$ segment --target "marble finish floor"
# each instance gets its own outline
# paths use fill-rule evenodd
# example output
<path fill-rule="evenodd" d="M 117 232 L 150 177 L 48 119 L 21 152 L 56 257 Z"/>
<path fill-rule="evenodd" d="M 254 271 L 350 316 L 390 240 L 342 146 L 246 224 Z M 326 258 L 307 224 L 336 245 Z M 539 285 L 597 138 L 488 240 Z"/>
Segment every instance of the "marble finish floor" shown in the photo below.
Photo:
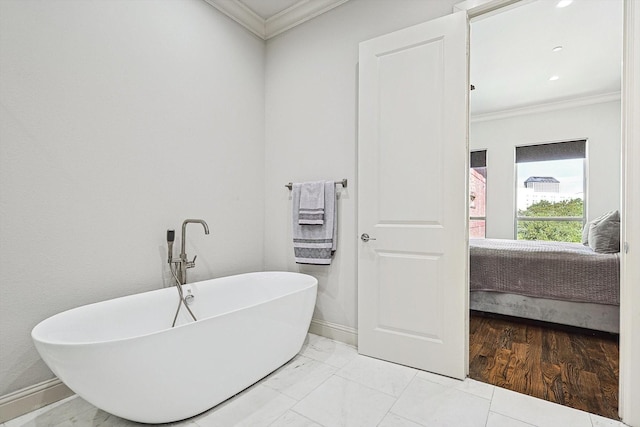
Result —
<path fill-rule="evenodd" d="M 262 426 L 281 427 L 431 427 L 435 426 L 470 427 L 624 427 L 623 423 L 469 379 L 461 381 L 359 355 L 353 347 L 315 335 L 309 334 L 300 353 L 286 365 L 231 399 L 198 416 L 172 425 L 176 426 L 201 427 Z M 98 409 L 76 396 L 66 399 L 4 423 L 0 427 L 37 426 L 87 426 L 120 427 L 141 425 L 114 416 Z"/>

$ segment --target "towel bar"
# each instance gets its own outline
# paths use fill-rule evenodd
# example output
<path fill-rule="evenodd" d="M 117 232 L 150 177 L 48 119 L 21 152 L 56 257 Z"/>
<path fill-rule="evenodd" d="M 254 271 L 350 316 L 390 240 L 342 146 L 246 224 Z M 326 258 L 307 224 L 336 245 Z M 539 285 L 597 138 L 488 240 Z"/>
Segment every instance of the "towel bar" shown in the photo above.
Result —
<path fill-rule="evenodd" d="M 347 180 L 346 178 L 339 181 L 335 181 L 335 184 L 338 185 L 342 185 L 343 189 L 347 187 Z M 294 183 L 290 182 L 284 186 L 290 190 L 292 190 L 293 184 Z"/>

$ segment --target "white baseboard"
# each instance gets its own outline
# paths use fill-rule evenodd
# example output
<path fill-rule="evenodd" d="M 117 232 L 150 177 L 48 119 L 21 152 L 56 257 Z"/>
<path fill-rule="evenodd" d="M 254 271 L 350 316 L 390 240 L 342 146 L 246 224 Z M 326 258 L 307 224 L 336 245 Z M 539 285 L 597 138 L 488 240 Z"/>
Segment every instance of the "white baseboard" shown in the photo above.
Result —
<path fill-rule="evenodd" d="M 61 400 L 74 394 L 70 389 L 57 378 L 54 378 L 17 391 L 4 396 L 0 397 L 0 423 L 7 421 L 55 402 Z"/>
<path fill-rule="evenodd" d="M 333 323 L 318 319 L 312 319 L 310 325 L 309 332 L 318 335 L 338 341 L 357 347 L 357 330 L 353 328 Z"/>

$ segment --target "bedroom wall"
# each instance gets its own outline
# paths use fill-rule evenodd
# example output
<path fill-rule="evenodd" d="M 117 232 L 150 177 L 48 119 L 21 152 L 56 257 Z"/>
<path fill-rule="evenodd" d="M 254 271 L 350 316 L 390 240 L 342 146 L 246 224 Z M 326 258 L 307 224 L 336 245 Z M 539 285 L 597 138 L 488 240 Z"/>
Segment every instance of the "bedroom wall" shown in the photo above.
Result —
<path fill-rule="evenodd" d="M 172 227 L 179 231 L 184 218 L 204 218 L 212 231 L 207 237 L 199 225 L 189 225 L 187 253 L 198 256 L 196 268 L 189 270 L 190 281 L 263 268 L 264 91 L 264 43 L 201 0 L 53 0 L 49 1 L 1 0 L 0 5 L 0 317 L 0 396 L 54 377 L 32 346 L 30 330 L 40 321 L 56 313 L 80 305 L 158 288 L 169 284 L 166 256 L 165 231 Z"/>
<path fill-rule="evenodd" d="M 515 181 L 514 152 L 515 146 L 521 145 L 587 138 L 588 159 L 587 210 L 588 219 L 592 219 L 607 211 L 620 209 L 620 181 L 621 125 L 620 100 L 566 109 L 486 121 L 472 121 L 470 127 L 470 149 L 487 149 L 487 175 L 486 238 L 514 239 Z"/>
<path fill-rule="evenodd" d="M 356 225 L 357 181 L 357 132 L 358 44 L 362 41 L 451 13 L 453 6 L 459 0 L 426 1 L 404 0 L 350 0 L 345 4 L 276 37 L 267 41 L 266 86 L 265 264 L 271 270 L 282 269 L 310 273 L 319 279 L 319 287 L 314 319 L 353 329 L 357 328 L 357 232 Z M 325 179 L 336 180 L 349 179 L 349 187 L 342 191 L 338 205 L 339 211 L 338 248 L 331 266 L 307 266 L 294 264 L 290 218 L 290 193 L 284 186 L 286 182 Z"/>

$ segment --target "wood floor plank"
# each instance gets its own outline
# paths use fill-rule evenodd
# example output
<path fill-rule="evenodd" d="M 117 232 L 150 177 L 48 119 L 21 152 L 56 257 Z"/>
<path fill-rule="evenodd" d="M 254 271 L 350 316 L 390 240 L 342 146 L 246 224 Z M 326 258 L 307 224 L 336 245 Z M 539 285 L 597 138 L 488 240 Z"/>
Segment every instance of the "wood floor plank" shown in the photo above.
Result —
<path fill-rule="evenodd" d="M 542 342 L 543 329 L 536 327 L 527 327 L 527 341 L 529 353 L 529 363 L 527 367 L 529 369 L 530 385 L 531 395 L 540 398 L 544 398 L 546 389 L 541 368 Z"/>
<path fill-rule="evenodd" d="M 550 325 L 497 315 L 486 316 L 472 311 L 470 330 L 470 377 L 477 380 L 618 420 L 619 350 L 617 336 L 564 327 L 560 328 Z"/>
<path fill-rule="evenodd" d="M 562 379 L 560 366 L 558 365 L 546 362 L 541 362 L 542 379 L 544 383 L 544 395 L 541 397 L 546 400 L 561 404 L 565 404 Z"/>
<path fill-rule="evenodd" d="M 580 381 L 581 370 L 576 365 L 569 363 L 562 363 L 561 366 L 563 387 L 564 389 L 564 394 L 565 404 L 570 407 L 582 410 L 587 410 L 588 405 L 585 403 L 585 399 L 583 394 L 583 388 Z"/>
<path fill-rule="evenodd" d="M 504 387 L 509 385 L 509 382 L 507 378 L 507 370 L 508 370 L 512 354 L 511 350 L 507 349 L 497 349 L 493 362 L 490 358 L 487 368 L 486 379 L 487 377 L 489 383 L 499 386 Z"/>
<path fill-rule="evenodd" d="M 549 333 L 543 334 L 542 349 L 542 361 L 548 363 L 558 366 L 559 362 L 558 349 L 558 343 L 557 334 Z"/>
<path fill-rule="evenodd" d="M 535 393 L 531 386 L 531 372 L 532 360 L 530 360 L 530 352 L 529 345 L 525 343 L 512 343 L 512 357 L 505 375 L 511 389 L 523 390 L 524 392 L 535 396 Z"/>
<path fill-rule="evenodd" d="M 583 400 L 588 412 L 603 414 L 607 410 L 602 406 L 607 403 L 604 401 L 602 388 L 598 375 L 593 372 L 583 371 L 580 372 L 579 383 L 581 388 L 582 400 Z"/>

